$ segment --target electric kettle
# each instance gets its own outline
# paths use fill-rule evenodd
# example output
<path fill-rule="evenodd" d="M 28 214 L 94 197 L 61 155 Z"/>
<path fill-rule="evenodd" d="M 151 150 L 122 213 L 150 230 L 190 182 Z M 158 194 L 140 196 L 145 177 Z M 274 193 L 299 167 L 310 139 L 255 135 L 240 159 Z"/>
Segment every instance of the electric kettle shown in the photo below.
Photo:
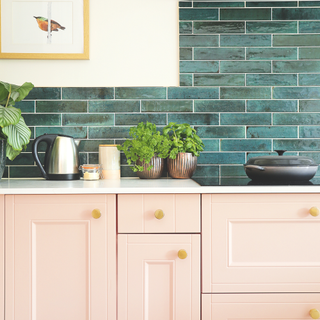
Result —
<path fill-rule="evenodd" d="M 38 165 L 44 178 L 48 180 L 76 180 L 80 179 L 78 147 L 81 141 L 79 140 L 67 135 L 45 134 L 36 138 L 33 143 L 32 149 L 32 153 L 37 165 Z M 40 142 L 45 142 L 47 145 L 44 162 L 44 166 L 43 167 L 38 155 L 38 148 Z"/>

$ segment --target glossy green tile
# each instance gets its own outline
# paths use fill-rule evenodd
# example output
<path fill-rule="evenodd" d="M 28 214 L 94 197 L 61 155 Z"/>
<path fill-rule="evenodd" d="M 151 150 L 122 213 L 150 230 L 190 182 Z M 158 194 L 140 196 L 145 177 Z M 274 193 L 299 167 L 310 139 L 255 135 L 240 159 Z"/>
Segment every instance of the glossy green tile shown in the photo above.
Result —
<path fill-rule="evenodd" d="M 262 87 L 256 88 L 258 87 L 240 87 L 242 88 L 234 87 L 221 87 L 220 90 L 220 98 L 223 99 L 271 99 L 271 90 L 270 88 Z"/>
<path fill-rule="evenodd" d="M 297 85 L 297 75 L 295 74 L 247 74 L 246 77 L 246 85 L 249 86 L 292 86 Z"/>
<path fill-rule="evenodd" d="M 299 59 L 304 60 L 316 60 L 320 59 L 320 48 L 314 47 L 316 48 L 300 48 L 299 51 Z"/>
<path fill-rule="evenodd" d="M 223 47 L 260 47 L 258 46 L 265 47 L 263 46 L 270 47 L 271 45 L 271 35 L 246 35 L 240 34 L 238 35 L 221 35 L 220 38 L 220 46 Z"/>
<path fill-rule="evenodd" d="M 75 138 L 80 138 L 82 139 L 87 138 L 87 127 L 79 127 L 81 126 L 69 127 L 54 126 L 52 127 L 36 127 L 36 137 L 37 137 L 44 134 L 58 134 L 67 135 L 71 136 Z"/>
<path fill-rule="evenodd" d="M 196 170 L 193 175 L 193 177 L 218 177 L 219 175 L 219 166 L 205 165 L 200 165 L 198 166 L 197 166 Z"/>
<path fill-rule="evenodd" d="M 94 113 L 104 112 L 106 113 L 110 113 L 135 112 L 140 112 L 140 102 L 138 101 L 122 100 L 123 101 L 115 100 L 91 100 L 87 103 L 89 103 L 89 112 Z"/>
<path fill-rule="evenodd" d="M 114 88 L 98 87 L 65 87 L 67 88 L 62 88 L 62 99 L 85 99 L 83 100 L 92 99 L 113 99 L 114 97 Z"/>
<path fill-rule="evenodd" d="M 141 104 L 141 111 L 144 112 L 192 112 L 193 110 L 193 104 L 192 100 L 167 100 L 165 101 L 142 101 Z"/>
<path fill-rule="evenodd" d="M 185 1 L 179 1 L 179 7 L 192 7 L 192 1 L 187 2 Z"/>
<path fill-rule="evenodd" d="M 49 100 L 56 99 L 61 99 L 61 88 L 43 87 L 34 87 L 29 93 L 25 100 L 32 100 L 45 99 Z"/>
<path fill-rule="evenodd" d="M 217 88 L 204 88 L 184 87 L 169 87 L 168 90 L 168 98 L 171 99 L 219 99 L 219 89 Z"/>
<path fill-rule="evenodd" d="M 300 21 L 299 24 L 299 33 L 320 33 L 320 21 Z"/>
<path fill-rule="evenodd" d="M 99 145 L 102 144 L 114 144 L 114 140 L 110 139 L 89 140 L 87 140 L 87 139 L 85 140 L 81 140 L 79 147 L 79 152 L 99 152 Z"/>
<path fill-rule="evenodd" d="M 244 112 L 245 110 L 245 100 L 195 100 L 194 103 L 194 111 L 197 112 Z"/>
<path fill-rule="evenodd" d="M 37 101 L 36 104 L 36 112 L 39 113 L 68 113 L 87 112 L 87 101 L 77 101 L 55 100 L 53 101 Z"/>
<path fill-rule="evenodd" d="M 221 142 L 221 151 L 265 151 L 272 150 L 272 144 L 271 139 L 226 139 L 228 140 L 222 139 Z"/>
<path fill-rule="evenodd" d="M 118 99 L 165 99 L 166 97 L 166 88 L 164 87 L 116 87 L 115 90 L 115 98 Z"/>
<path fill-rule="evenodd" d="M 182 114 L 178 113 L 178 114 L 174 113 L 170 113 L 169 115 L 168 113 L 168 123 L 172 122 L 181 123 L 188 123 L 191 125 L 218 125 L 219 123 L 219 114 L 211 113 L 184 113 Z"/>
<path fill-rule="evenodd" d="M 320 112 L 320 100 L 300 100 L 299 103 L 299 111 L 302 112 Z"/>
<path fill-rule="evenodd" d="M 136 125 L 141 122 L 148 122 L 146 121 L 153 123 L 157 125 L 166 125 L 167 123 L 165 114 L 115 114 L 115 125 Z"/>
<path fill-rule="evenodd" d="M 220 115 L 220 124 L 223 125 L 271 125 L 271 114 L 269 113 L 224 113 Z"/>
<path fill-rule="evenodd" d="M 221 176 L 224 177 L 230 177 L 232 176 L 237 177 L 246 176 L 243 165 L 234 165 L 230 166 L 226 165 L 222 165 L 224 166 L 221 166 Z"/>
<path fill-rule="evenodd" d="M 23 117 L 27 126 L 35 126 L 39 125 L 43 126 L 54 125 L 61 125 L 61 115 L 57 114 L 24 114 Z"/>
<path fill-rule="evenodd" d="M 129 138 L 129 134 L 130 126 L 125 126 L 127 127 L 89 127 L 89 134 L 88 138 L 91 139 L 114 139 L 125 138 Z"/>
<path fill-rule="evenodd" d="M 295 35 L 274 35 L 273 38 L 273 46 L 276 47 L 283 47 L 287 46 L 291 47 L 312 46 L 319 46 L 320 44 L 320 34 L 308 34 L 310 35 L 303 34 L 297 35 L 299 34 Z"/>
<path fill-rule="evenodd" d="M 296 100 L 248 100 L 247 103 L 247 112 L 297 112 L 298 110 L 298 101 Z"/>
<path fill-rule="evenodd" d="M 216 21 L 218 22 L 213 21 L 207 22 L 209 21 L 202 21 L 200 22 L 194 22 L 193 25 L 193 30 L 194 34 L 215 34 L 236 33 L 245 33 L 245 22 L 224 22 Z"/>
<path fill-rule="evenodd" d="M 180 60 L 192 60 L 192 48 L 180 48 L 179 50 L 179 54 Z"/>
<path fill-rule="evenodd" d="M 219 62 L 217 61 L 180 61 L 180 73 L 215 73 L 219 71 Z"/>
<path fill-rule="evenodd" d="M 15 107 L 20 109 L 22 113 L 34 113 L 35 111 L 35 101 L 33 101 L 23 100 L 18 102 L 14 105 Z"/>
<path fill-rule="evenodd" d="M 302 1 L 300 0 L 299 5 L 299 7 L 313 7 L 320 6 L 320 1 Z"/>
<path fill-rule="evenodd" d="M 7 158 L 6 161 L 6 165 L 34 165 L 34 159 L 32 153 L 21 152 L 13 161 L 12 161 Z"/>
<path fill-rule="evenodd" d="M 248 73 L 246 72 L 255 73 L 270 73 L 271 71 L 271 61 L 221 61 L 220 64 L 220 73 Z"/>
<path fill-rule="evenodd" d="M 275 139 L 273 143 L 274 145 L 274 150 L 278 150 L 299 151 L 312 151 L 319 150 L 320 148 L 320 138 L 319 140 L 315 139 L 285 139 L 283 140 L 279 139 L 279 140 Z"/>
<path fill-rule="evenodd" d="M 114 115 L 112 114 L 94 114 L 90 113 L 92 114 L 63 114 L 62 118 L 62 122 L 63 126 L 100 126 L 113 125 L 114 123 Z"/>
<path fill-rule="evenodd" d="M 197 134 L 202 138 L 219 138 L 217 139 L 224 138 L 245 138 L 245 126 L 222 126 L 218 125 L 216 126 L 207 126 L 195 127 L 196 131 L 197 129 Z"/>
<path fill-rule="evenodd" d="M 313 125 L 314 126 L 299 126 L 299 138 L 320 138 L 320 127 L 318 124 L 317 126 Z"/>
<path fill-rule="evenodd" d="M 246 53 L 246 59 L 249 60 L 297 60 L 297 48 L 247 48 Z"/>
<path fill-rule="evenodd" d="M 193 20 L 191 21 L 200 20 L 218 20 L 218 9 L 191 9 L 185 8 L 187 9 L 180 9 L 179 12 L 179 19 L 182 20 Z"/>
<path fill-rule="evenodd" d="M 203 139 L 202 137 L 202 140 L 205 146 L 204 149 L 205 152 L 212 151 L 219 151 L 219 147 L 220 143 L 219 139 Z M 197 133 L 198 134 L 199 134 L 198 130 Z"/>
<path fill-rule="evenodd" d="M 192 86 L 193 84 L 193 74 L 181 74 L 179 75 L 180 79 L 180 86 Z"/>
<path fill-rule="evenodd" d="M 245 60 L 245 48 L 194 48 L 194 59 L 197 60 Z"/>
<path fill-rule="evenodd" d="M 193 7 L 197 8 L 198 7 L 215 7 L 219 8 L 226 7 L 244 7 L 244 1 L 233 2 L 223 1 L 210 1 L 206 2 L 202 1 L 194 1 L 193 3 Z"/>
<path fill-rule="evenodd" d="M 126 165 L 121 165 L 120 169 L 121 171 L 121 177 L 137 177 L 137 174 L 131 170 L 133 169 L 129 168 L 131 167 Z"/>
<path fill-rule="evenodd" d="M 241 164 L 245 163 L 245 153 L 243 152 L 239 152 L 235 153 L 231 152 L 218 152 L 206 153 L 202 152 L 198 158 L 197 164 L 202 164 Z"/>
<path fill-rule="evenodd" d="M 297 7 L 297 1 L 247 1 L 246 3 L 246 7 Z"/>
<path fill-rule="evenodd" d="M 272 9 L 272 19 L 275 20 L 319 20 L 320 18 L 320 9 L 316 8 L 276 8 Z"/>
<path fill-rule="evenodd" d="M 27 178 L 42 177 L 40 170 L 37 166 L 10 166 L 10 178 Z"/>
<path fill-rule="evenodd" d="M 267 8 L 261 9 L 249 9 L 245 8 L 231 9 L 226 9 L 222 8 L 221 10 L 220 8 L 220 20 L 246 20 L 244 21 L 251 20 L 271 20 L 271 9 Z"/>
<path fill-rule="evenodd" d="M 273 61 L 273 72 L 276 73 L 309 73 L 320 72 L 320 61 Z"/>
<path fill-rule="evenodd" d="M 179 46 L 180 48 L 185 47 L 218 47 L 219 45 L 219 36 L 217 35 L 180 35 L 179 38 Z"/>
<path fill-rule="evenodd" d="M 245 75 L 243 74 L 195 74 L 194 77 L 194 86 L 244 86 L 245 84 Z"/>
<path fill-rule="evenodd" d="M 298 138 L 298 127 L 292 126 L 248 126 L 247 129 L 247 138 L 253 138 L 257 139 L 264 138 Z"/>
<path fill-rule="evenodd" d="M 247 22 L 246 25 L 246 33 L 297 33 L 298 30 L 296 21 L 260 21 L 258 22 Z"/>
<path fill-rule="evenodd" d="M 192 22 L 179 22 L 179 34 L 192 34 Z"/>
<path fill-rule="evenodd" d="M 320 99 L 320 88 L 318 87 L 275 87 L 273 90 L 273 99 Z"/>
<path fill-rule="evenodd" d="M 276 125 L 318 125 L 320 122 L 320 113 L 278 113 L 273 115 L 273 124 Z"/>
<path fill-rule="evenodd" d="M 320 86 L 320 74 L 300 74 L 299 77 L 299 85 L 302 86 Z"/>

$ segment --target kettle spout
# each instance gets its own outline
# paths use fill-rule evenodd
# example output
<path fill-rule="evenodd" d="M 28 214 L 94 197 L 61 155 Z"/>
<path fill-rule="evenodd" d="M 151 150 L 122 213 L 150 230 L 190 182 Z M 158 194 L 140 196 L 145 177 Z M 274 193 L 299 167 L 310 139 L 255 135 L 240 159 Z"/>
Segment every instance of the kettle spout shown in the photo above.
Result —
<path fill-rule="evenodd" d="M 81 140 L 79 139 L 74 139 L 74 141 L 77 147 L 79 147 Z"/>

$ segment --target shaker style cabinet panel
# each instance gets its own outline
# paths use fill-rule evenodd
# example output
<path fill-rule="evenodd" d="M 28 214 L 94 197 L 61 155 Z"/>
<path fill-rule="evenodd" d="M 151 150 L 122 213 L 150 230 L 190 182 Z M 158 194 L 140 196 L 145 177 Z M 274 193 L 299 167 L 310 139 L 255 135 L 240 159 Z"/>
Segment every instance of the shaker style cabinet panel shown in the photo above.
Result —
<path fill-rule="evenodd" d="M 168 319 L 175 320 L 200 320 L 200 235 L 128 235 L 120 234 L 118 238 L 118 320 L 141 320 L 145 319 L 160 320 Z"/>
<path fill-rule="evenodd" d="M 320 294 L 298 294 L 295 293 L 291 294 L 213 294 L 202 294 L 202 320 L 224 320 L 235 319 L 250 320 L 255 319 L 255 320 L 278 319 L 284 320 L 301 319 L 301 320 L 312 319 L 311 314 L 320 310 Z"/>
<path fill-rule="evenodd" d="M 319 272 L 320 268 L 320 258 L 317 247 L 320 231 L 320 215 L 318 215 L 320 207 L 320 197 L 316 194 L 218 194 L 214 195 L 203 195 L 202 227 L 203 285 L 203 292 L 320 292 Z"/>
<path fill-rule="evenodd" d="M 200 233 L 200 194 L 136 194 L 130 195 L 127 194 L 123 195 L 118 195 L 118 233 L 172 233 L 177 232 Z"/>
<path fill-rule="evenodd" d="M 116 319 L 116 200 L 115 195 L 7 195 L 5 201 L 6 210 L 5 217 L 6 230 L 5 259 L 5 281 L 6 287 L 5 320 L 68 320 L 73 319 L 82 320 L 97 319 L 101 320 Z"/>

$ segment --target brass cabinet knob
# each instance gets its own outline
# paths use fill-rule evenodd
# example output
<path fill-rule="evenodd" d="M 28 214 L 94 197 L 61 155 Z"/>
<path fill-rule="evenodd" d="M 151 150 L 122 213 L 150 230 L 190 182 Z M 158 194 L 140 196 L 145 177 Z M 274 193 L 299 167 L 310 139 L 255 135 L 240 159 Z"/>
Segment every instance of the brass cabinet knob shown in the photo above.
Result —
<path fill-rule="evenodd" d="M 159 220 L 163 218 L 164 217 L 164 213 L 163 210 L 159 209 L 157 209 L 154 214 L 155 218 Z"/>
<path fill-rule="evenodd" d="M 187 252 L 183 249 L 182 249 L 178 251 L 178 257 L 181 259 L 185 259 L 187 256 Z"/>
<path fill-rule="evenodd" d="M 309 213 L 313 216 L 318 216 L 320 212 L 318 208 L 317 207 L 313 207 L 309 209 Z"/>
<path fill-rule="evenodd" d="M 99 219 L 101 217 L 101 213 L 99 209 L 94 209 L 91 214 L 92 214 L 92 217 L 96 219 Z"/>
<path fill-rule="evenodd" d="M 315 319 L 319 319 L 320 317 L 320 312 L 316 309 L 311 309 L 309 313 L 311 317 L 311 318 Z"/>

